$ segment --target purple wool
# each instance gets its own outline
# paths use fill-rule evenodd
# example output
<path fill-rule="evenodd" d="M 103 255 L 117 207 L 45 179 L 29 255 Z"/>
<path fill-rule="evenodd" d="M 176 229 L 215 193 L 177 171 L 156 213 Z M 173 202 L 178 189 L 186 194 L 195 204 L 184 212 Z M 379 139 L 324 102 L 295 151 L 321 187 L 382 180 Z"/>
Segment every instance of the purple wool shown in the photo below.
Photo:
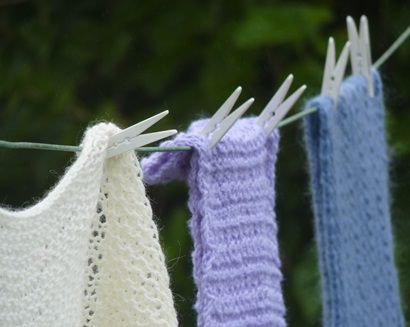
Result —
<path fill-rule="evenodd" d="M 145 182 L 149 184 L 165 183 L 175 179 L 187 179 L 189 186 L 189 206 L 192 216 L 189 224 L 194 244 L 194 250 L 192 256 L 197 294 L 195 308 L 198 315 L 198 326 L 220 327 L 263 326 L 286 326 L 285 317 L 285 309 L 281 287 L 282 275 L 280 269 L 281 264 L 278 250 L 276 217 L 274 212 L 275 202 L 275 165 L 278 147 L 279 135 L 276 130 L 268 139 L 263 129 L 254 123 L 255 118 L 245 118 L 239 120 L 229 131 L 212 151 L 207 140 L 199 134 L 207 120 L 202 120 L 192 123 L 187 132 L 178 134 L 174 140 L 163 142 L 161 146 L 176 146 L 187 145 L 192 147 L 193 151 L 155 153 L 141 161 Z"/>

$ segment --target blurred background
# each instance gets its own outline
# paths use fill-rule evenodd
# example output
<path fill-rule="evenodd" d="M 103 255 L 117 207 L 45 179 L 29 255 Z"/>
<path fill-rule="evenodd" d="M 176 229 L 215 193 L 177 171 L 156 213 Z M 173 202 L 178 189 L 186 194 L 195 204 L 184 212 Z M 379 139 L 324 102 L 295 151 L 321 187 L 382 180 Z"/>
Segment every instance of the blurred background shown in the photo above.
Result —
<path fill-rule="evenodd" d="M 166 109 L 171 113 L 150 131 L 174 128 L 184 131 L 192 120 L 211 115 L 239 84 L 244 88 L 239 102 L 255 96 L 256 102 L 248 112 L 257 116 L 287 75 L 292 73 L 295 77 L 291 92 L 304 83 L 309 87 L 292 112 L 296 113 L 308 98 L 320 92 L 328 38 L 335 37 L 338 55 L 347 39 L 346 16 L 351 15 L 358 23 L 360 15 L 365 14 L 369 20 L 373 62 L 377 60 L 410 23 L 410 4 L 409 0 L 337 1 L 326 0 L 306 1 L 191 1 L 187 0 L 113 1 L 89 1 L 0 0 L 0 139 L 11 141 L 26 141 L 74 145 L 78 144 L 87 126 L 101 120 L 113 121 L 124 128 Z M 300 121 L 283 127 L 277 169 L 277 208 L 280 248 L 284 279 L 283 285 L 289 326 L 321 326 L 320 290 L 317 257 L 315 248 L 306 160 L 303 145 L 303 131 Z M 410 95 L 407 77 L 409 73 L 410 43 L 409 39 L 380 69 L 384 81 L 389 143 L 391 147 L 391 194 L 392 216 L 396 245 L 396 260 L 400 275 L 400 286 L 406 320 L 410 322 Z M 149 187 L 148 191 L 162 238 L 181 326 L 195 326 L 195 314 L 192 308 L 195 297 L 190 254 L 192 245 L 187 226 L 190 214 L 186 204 L 188 195 L 185 182 L 176 181 L 164 186 Z M 41 198 L 48 189 L 56 183 L 74 157 L 72 153 L 28 150 L 15 150 L 0 148 L 0 204 L 15 207 L 26 206 Z"/>

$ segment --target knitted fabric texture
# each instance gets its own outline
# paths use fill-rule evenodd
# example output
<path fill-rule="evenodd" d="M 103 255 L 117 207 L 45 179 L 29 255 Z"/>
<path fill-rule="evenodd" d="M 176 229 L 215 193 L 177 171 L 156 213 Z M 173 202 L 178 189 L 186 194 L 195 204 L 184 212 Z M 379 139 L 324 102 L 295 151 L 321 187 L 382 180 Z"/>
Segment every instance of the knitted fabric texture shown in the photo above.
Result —
<path fill-rule="evenodd" d="M 342 84 L 336 108 L 330 97 L 319 96 L 308 103 L 307 108 L 316 107 L 319 111 L 305 118 L 305 132 L 310 169 L 315 221 L 315 228 L 321 276 L 324 312 L 324 327 L 345 327 L 404 326 L 399 295 L 398 279 L 393 257 L 393 242 L 389 209 L 388 164 L 385 136 L 383 99 L 381 80 L 377 72 L 373 71 L 375 94 L 374 98 L 368 97 L 366 80 L 361 75 L 353 75 Z"/>
<path fill-rule="evenodd" d="M 158 241 L 158 231 L 152 219 L 152 212 L 145 193 L 139 164 L 134 154 L 130 152 L 105 160 L 105 155 L 109 138 L 120 131 L 115 125 L 102 123 L 90 128 L 85 135 L 82 152 L 59 182 L 45 198 L 30 208 L 17 211 L 0 208 L 0 326 L 177 326 L 176 315 L 169 286 L 169 279 L 164 262 L 164 257 Z"/>
<path fill-rule="evenodd" d="M 275 202 L 274 171 L 279 137 L 276 131 L 272 137 L 268 138 L 262 128 L 254 124 L 254 119 L 240 119 L 230 130 L 212 151 L 207 140 L 198 134 L 207 120 L 202 120 L 192 123 L 187 133 L 181 133 L 172 141 L 163 142 L 164 146 L 187 145 L 193 147 L 193 152 L 156 153 L 142 160 L 141 164 L 145 174 L 145 181 L 149 184 L 164 183 L 176 178 L 189 180 L 189 207 L 193 216 L 189 223 L 194 243 L 193 259 L 194 277 L 198 292 L 195 306 L 198 316 L 198 326 L 220 327 L 261 326 L 285 326 L 285 311 L 281 287 L 280 259 L 278 254 L 277 229 L 274 207 Z"/>

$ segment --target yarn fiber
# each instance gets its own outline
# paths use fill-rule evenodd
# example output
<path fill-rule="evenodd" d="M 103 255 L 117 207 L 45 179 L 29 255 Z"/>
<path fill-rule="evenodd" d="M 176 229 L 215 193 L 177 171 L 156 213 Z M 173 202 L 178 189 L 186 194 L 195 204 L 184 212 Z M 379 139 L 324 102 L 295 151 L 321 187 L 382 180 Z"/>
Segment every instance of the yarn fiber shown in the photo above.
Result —
<path fill-rule="evenodd" d="M 193 147 L 192 152 L 156 153 L 141 161 L 145 176 L 145 181 L 149 184 L 164 183 L 176 178 L 189 180 L 189 206 L 192 216 L 189 225 L 194 244 L 192 257 L 194 269 L 194 278 L 197 288 L 197 297 L 195 306 L 198 316 L 198 326 L 220 327 L 245 326 L 285 326 L 285 310 L 281 288 L 282 275 L 280 269 L 280 260 L 278 251 L 276 219 L 274 209 L 275 203 L 274 172 L 279 136 L 277 131 L 268 139 L 263 129 L 254 123 L 254 119 L 240 119 L 229 131 L 212 151 L 207 140 L 198 133 L 207 121 L 203 120 L 192 123 L 187 132 L 178 134 L 174 140 L 163 142 L 163 146 L 187 145 Z"/>
<path fill-rule="evenodd" d="M 0 326 L 177 326 L 176 315 L 169 286 L 169 280 L 158 238 L 158 231 L 152 219 L 152 212 L 145 194 L 140 167 L 134 153 L 130 152 L 105 160 L 106 150 L 109 138 L 121 130 L 112 124 L 101 123 L 87 130 L 81 153 L 59 182 L 45 198 L 33 206 L 23 210 L 0 209 Z"/>
<path fill-rule="evenodd" d="M 315 230 L 320 266 L 323 303 L 323 325 L 329 327 L 345 327 L 404 326 L 399 294 L 398 279 L 394 262 L 392 229 L 390 220 L 389 199 L 388 160 L 385 136 L 382 84 L 379 74 L 373 70 L 375 94 L 373 98 L 369 97 L 365 77 L 355 74 L 343 82 L 336 107 L 331 98 L 323 96 L 316 97 L 307 104 L 307 108 L 316 107 L 319 111 L 305 118 L 305 135 L 309 162 L 315 221 Z"/>

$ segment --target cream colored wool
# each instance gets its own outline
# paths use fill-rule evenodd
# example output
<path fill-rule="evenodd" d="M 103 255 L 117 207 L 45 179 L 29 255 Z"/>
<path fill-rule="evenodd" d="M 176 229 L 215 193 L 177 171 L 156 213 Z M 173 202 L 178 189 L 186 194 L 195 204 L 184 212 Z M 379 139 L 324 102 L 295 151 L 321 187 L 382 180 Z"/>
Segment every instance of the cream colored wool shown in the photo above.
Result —
<path fill-rule="evenodd" d="M 110 326 L 177 326 L 177 322 L 164 257 L 159 242 L 157 228 L 152 218 L 152 212 L 143 186 L 141 169 L 134 153 L 130 152 L 105 160 L 105 151 L 110 137 L 120 131 L 115 125 L 102 123 L 90 128 L 85 135 L 82 152 L 51 192 L 41 201 L 29 208 L 17 211 L 0 208 L 0 326 L 91 326 L 99 327 Z"/>

